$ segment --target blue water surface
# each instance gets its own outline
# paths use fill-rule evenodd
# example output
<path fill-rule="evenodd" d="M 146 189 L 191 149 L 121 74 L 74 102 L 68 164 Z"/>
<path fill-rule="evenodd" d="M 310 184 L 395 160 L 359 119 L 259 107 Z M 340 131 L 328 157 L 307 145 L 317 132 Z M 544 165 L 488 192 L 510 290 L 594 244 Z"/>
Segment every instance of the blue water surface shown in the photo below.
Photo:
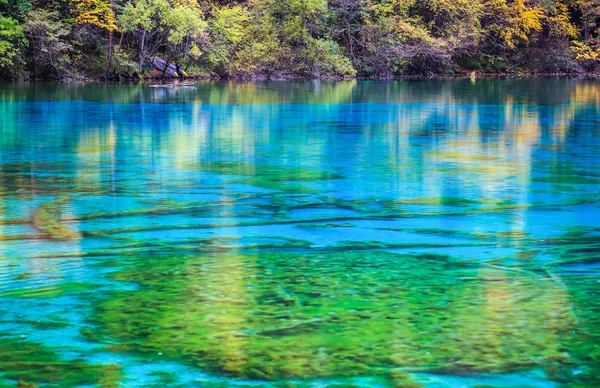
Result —
<path fill-rule="evenodd" d="M 266 386 L 289 387 L 527 387 L 597 386 L 600 369 L 600 307 L 598 300 L 600 250 L 600 84 L 595 81 L 560 79 L 516 80 L 197 82 L 194 87 L 152 87 L 146 84 L 4 84 L 0 88 L 0 348 L 2 382 L 12 387 L 19 381 L 55 386 L 194 387 Z M 119 371 L 102 381 L 86 365 L 115 365 Z M 44 369 L 57 362 L 78 377 L 56 377 Z M 24 350 L 29 346 L 53 353 L 45 358 Z"/>

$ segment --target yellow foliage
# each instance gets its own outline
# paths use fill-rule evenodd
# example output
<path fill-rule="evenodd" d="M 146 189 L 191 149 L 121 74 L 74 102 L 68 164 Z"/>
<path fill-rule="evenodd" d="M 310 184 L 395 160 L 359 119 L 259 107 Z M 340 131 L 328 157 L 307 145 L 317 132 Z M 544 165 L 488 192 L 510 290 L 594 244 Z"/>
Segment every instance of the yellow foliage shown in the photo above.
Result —
<path fill-rule="evenodd" d="M 583 42 L 575 41 L 572 44 L 571 49 L 576 56 L 576 58 L 581 60 L 598 61 L 600 58 L 600 48 L 593 48 L 589 45 Z"/>
<path fill-rule="evenodd" d="M 115 14 L 109 3 L 104 0 L 73 0 L 74 6 L 75 19 L 78 24 L 90 24 L 110 31 L 114 31 L 118 30 L 116 23 L 116 19 Z"/>
<path fill-rule="evenodd" d="M 195 59 L 197 59 L 201 57 L 203 53 L 201 51 L 195 43 L 192 43 L 188 55 L 189 53 L 189 56 Z"/>
<path fill-rule="evenodd" d="M 519 40 L 521 41 L 528 42 L 531 34 L 535 32 L 539 32 L 542 28 L 542 20 L 544 16 L 543 10 L 536 6 L 532 7 L 528 7 L 523 0 L 516 0 L 510 8 L 512 14 L 509 20 L 509 25 L 503 33 L 503 37 L 507 45 L 512 48 L 515 48 Z"/>
<path fill-rule="evenodd" d="M 200 7 L 198 1 L 194 0 L 172 0 L 172 5 L 174 8 L 179 6 L 180 7 L 187 8 L 188 10 L 192 10 L 195 12 L 202 14 L 202 12 Z"/>
<path fill-rule="evenodd" d="M 551 31 L 554 35 L 561 36 L 565 36 L 571 38 L 577 37 L 578 33 L 577 29 L 573 23 L 571 23 L 569 16 L 569 11 L 567 5 L 566 5 L 560 1 L 556 3 L 555 10 L 555 14 L 549 17 L 548 19 Z"/>
<path fill-rule="evenodd" d="M 215 6 L 212 11 L 213 17 L 211 23 L 211 28 L 214 34 L 219 35 L 219 37 L 233 44 L 237 44 L 242 41 L 246 33 L 247 25 L 251 18 L 250 13 L 244 8 L 240 6 L 227 7 L 219 7 Z"/>
<path fill-rule="evenodd" d="M 377 2 L 375 3 L 371 2 L 367 3 L 369 7 L 372 11 L 377 17 L 387 17 L 391 16 L 400 17 L 408 17 L 409 12 L 409 8 L 414 5 L 416 0 L 388 0 L 390 1 Z"/>

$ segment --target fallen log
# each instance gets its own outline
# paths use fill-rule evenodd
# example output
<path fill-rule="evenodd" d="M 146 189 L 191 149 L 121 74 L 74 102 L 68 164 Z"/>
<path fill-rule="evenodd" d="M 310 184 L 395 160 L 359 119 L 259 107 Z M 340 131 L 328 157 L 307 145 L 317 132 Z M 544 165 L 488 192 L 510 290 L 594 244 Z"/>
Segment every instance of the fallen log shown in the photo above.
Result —
<path fill-rule="evenodd" d="M 177 72 L 176 65 L 172 63 L 168 63 L 163 59 L 159 57 L 154 57 L 150 59 L 151 65 L 157 69 L 164 72 L 175 78 L 179 78 L 179 74 Z M 183 78 L 188 76 L 185 71 L 181 70 Z"/>

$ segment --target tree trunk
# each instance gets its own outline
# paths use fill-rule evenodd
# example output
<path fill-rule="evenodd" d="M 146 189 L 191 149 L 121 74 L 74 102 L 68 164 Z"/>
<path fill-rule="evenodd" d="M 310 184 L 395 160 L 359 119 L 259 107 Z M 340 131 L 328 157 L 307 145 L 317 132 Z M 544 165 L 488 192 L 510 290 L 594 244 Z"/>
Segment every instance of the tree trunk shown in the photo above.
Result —
<path fill-rule="evenodd" d="M 113 34 L 113 29 L 109 27 L 108 44 L 107 50 L 106 65 L 106 78 L 108 79 L 110 74 L 112 73 L 112 68 L 113 50 L 114 46 L 113 39 L 114 32 Z M 113 5 L 113 0 L 109 0 L 109 6 L 111 11 L 112 11 Z"/>
<path fill-rule="evenodd" d="M 352 58 L 352 62 L 355 63 L 355 59 L 354 55 L 352 38 L 351 34 L 351 30 L 349 21 L 346 21 L 347 27 L 347 35 L 349 43 L 351 58 Z"/>
<path fill-rule="evenodd" d="M 113 35 L 114 35 L 112 30 L 110 30 L 109 33 L 108 40 L 108 44 L 106 62 L 106 78 L 108 79 L 109 76 L 112 72 L 112 68 L 113 50 L 114 46 L 113 39 Z"/>
<path fill-rule="evenodd" d="M 139 66 L 140 74 L 144 73 L 143 72 L 144 58 L 145 40 L 146 34 L 146 30 L 144 29 L 141 36 L 139 50 Z"/>

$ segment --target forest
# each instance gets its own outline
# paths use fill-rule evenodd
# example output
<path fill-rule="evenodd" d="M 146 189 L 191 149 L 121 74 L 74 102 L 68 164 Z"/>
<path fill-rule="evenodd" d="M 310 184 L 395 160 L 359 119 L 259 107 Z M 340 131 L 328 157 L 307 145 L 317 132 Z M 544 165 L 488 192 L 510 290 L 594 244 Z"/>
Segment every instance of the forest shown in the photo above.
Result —
<path fill-rule="evenodd" d="M 274 79 L 307 78 L 332 79 L 357 78 L 389 79 L 409 76 L 464 75 L 474 72 L 484 75 L 543 74 L 590 74 L 597 70 L 600 59 L 600 0 L 211 0 L 0 0 L 0 78 L 4 80 L 86 80 L 101 79 L 124 80 L 163 76 L 160 71 L 151 69 L 150 61 L 157 56 L 180 65 L 190 76 L 204 78 Z"/>

